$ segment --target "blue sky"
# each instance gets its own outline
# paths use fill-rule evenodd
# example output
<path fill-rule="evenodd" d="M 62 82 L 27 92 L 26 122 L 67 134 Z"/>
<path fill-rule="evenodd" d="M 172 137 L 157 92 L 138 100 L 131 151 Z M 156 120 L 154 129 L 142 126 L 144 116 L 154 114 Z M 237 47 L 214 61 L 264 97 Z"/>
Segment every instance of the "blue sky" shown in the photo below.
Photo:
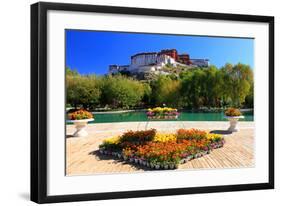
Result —
<path fill-rule="evenodd" d="M 173 48 L 177 49 L 178 53 L 188 53 L 191 58 L 208 58 L 213 65 L 220 67 L 228 63 L 235 64 L 239 62 L 250 65 L 253 69 L 254 59 L 254 39 L 238 38 L 209 37 L 197 36 L 164 35 L 154 34 L 146 34 L 115 32 L 87 31 L 76 30 L 66 30 L 66 66 L 68 66 L 72 69 L 77 69 L 79 73 L 84 74 L 94 73 L 100 75 L 108 73 L 108 67 L 110 64 L 125 65 L 130 63 L 130 56 L 140 52 L 156 52 L 165 49 L 169 49 Z"/>

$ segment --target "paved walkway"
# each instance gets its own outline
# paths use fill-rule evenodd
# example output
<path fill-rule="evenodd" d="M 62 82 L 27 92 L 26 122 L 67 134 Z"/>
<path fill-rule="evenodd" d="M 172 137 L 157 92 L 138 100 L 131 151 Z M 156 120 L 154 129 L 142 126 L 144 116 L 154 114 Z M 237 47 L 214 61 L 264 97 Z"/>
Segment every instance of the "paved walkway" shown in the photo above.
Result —
<path fill-rule="evenodd" d="M 162 132 L 174 132 L 178 129 L 183 128 L 192 128 L 203 129 L 209 131 L 213 131 L 217 133 L 225 133 L 225 131 L 228 127 L 229 122 L 185 122 L 187 121 L 161 122 L 152 122 L 102 123 L 89 125 L 87 129 L 89 136 L 80 138 L 72 137 L 71 136 L 75 130 L 73 125 L 67 125 L 66 154 L 66 171 L 67 175 L 77 175 L 114 173 L 140 172 L 149 169 L 138 166 L 129 164 L 118 159 L 114 159 L 108 156 L 102 156 L 97 153 L 98 147 L 102 140 L 112 136 L 121 134 L 128 130 L 141 130 L 154 128 Z M 254 167 L 254 122 L 239 122 L 240 131 L 235 133 L 225 135 L 226 142 L 223 148 L 213 150 L 210 154 L 197 159 L 195 159 L 179 166 L 179 169 L 228 168 Z"/>

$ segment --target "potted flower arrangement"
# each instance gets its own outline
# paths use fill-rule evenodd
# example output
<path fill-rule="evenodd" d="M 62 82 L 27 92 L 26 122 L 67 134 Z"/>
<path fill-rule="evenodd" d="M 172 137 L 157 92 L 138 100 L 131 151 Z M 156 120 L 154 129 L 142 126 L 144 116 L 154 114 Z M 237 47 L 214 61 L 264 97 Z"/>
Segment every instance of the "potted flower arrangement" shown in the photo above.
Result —
<path fill-rule="evenodd" d="M 164 161 L 163 164 L 163 169 L 169 169 L 169 162 L 168 161 Z"/>
<path fill-rule="evenodd" d="M 233 132 L 237 132 L 238 130 L 237 124 L 239 120 L 240 119 L 244 118 L 241 113 L 239 109 L 233 108 L 228 108 L 225 112 L 225 118 L 229 120 L 230 124 L 229 129 L 228 127 L 228 131 Z"/>
<path fill-rule="evenodd" d="M 155 165 L 155 169 L 160 169 L 160 162 L 156 162 Z"/>
<path fill-rule="evenodd" d="M 81 109 L 71 112 L 68 113 L 68 118 L 67 122 L 70 122 L 74 124 L 76 128 L 76 130 L 73 135 L 73 136 L 78 137 L 83 137 L 88 135 L 87 131 L 85 129 L 89 121 L 94 121 L 94 119 L 93 114 L 83 109 Z"/>
<path fill-rule="evenodd" d="M 147 113 L 146 114 L 149 120 L 150 119 L 161 119 L 159 120 L 168 119 L 177 119 L 180 113 L 175 108 L 163 107 L 155 107 L 157 108 L 148 109 Z"/>

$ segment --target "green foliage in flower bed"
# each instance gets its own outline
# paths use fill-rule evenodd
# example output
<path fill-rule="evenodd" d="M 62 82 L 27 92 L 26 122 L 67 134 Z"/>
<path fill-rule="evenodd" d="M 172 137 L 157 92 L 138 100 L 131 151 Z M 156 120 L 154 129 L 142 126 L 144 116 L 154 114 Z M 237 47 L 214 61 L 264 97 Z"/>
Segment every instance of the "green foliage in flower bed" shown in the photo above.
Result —
<path fill-rule="evenodd" d="M 141 142 L 152 141 L 156 134 L 156 129 L 149 129 L 151 130 L 137 131 L 129 131 L 123 134 L 120 138 L 120 142 L 137 142 L 135 143 Z"/>

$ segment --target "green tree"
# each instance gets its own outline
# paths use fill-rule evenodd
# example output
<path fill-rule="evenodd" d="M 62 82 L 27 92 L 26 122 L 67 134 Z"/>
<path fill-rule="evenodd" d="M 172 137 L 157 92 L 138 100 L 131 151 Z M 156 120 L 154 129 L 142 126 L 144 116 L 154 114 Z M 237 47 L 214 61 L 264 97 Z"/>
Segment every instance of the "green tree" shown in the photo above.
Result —
<path fill-rule="evenodd" d="M 152 91 L 151 87 L 149 83 L 143 82 L 145 83 L 142 83 L 144 91 L 144 94 L 142 99 L 144 106 L 146 105 L 150 105 L 151 103 L 152 95 Z"/>
<path fill-rule="evenodd" d="M 119 75 L 115 75 L 117 76 L 109 76 L 104 78 L 103 87 L 102 86 L 103 99 L 104 103 L 111 105 L 111 107 L 116 108 L 122 108 L 127 109 L 131 107 L 137 106 L 141 101 L 144 95 L 144 88 L 143 84 L 138 81 Z"/>
<path fill-rule="evenodd" d="M 245 107 L 250 108 L 254 108 L 254 85 L 252 81 L 251 85 L 250 90 L 248 94 L 245 98 L 245 104 L 244 102 Z"/>
<path fill-rule="evenodd" d="M 240 63 L 235 65 L 234 66 L 230 64 L 226 64 L 221 70 L 223 76 L 224 86 L 224 97 L 232 99 L 231 100 L 231 105 L 237 107 L 241 107 L 241 106 L 245 101 L 246 96 L 249 94 L 252 82 L 253 82 L 253 73 L 251 69 L 248 65 L 245 65 Z"/>
<path fill-rule="evenodd" d="M 204 94 L 201 94 L 205 96 L 205 106 L 212 107 L 218 107 L 222 106 L 219 104 L 221 103 L 220 99 L 223 93 L 223 92 L 222 88 L 224 87 L 223 80 L 219 70 L 214 66 L 209 66 L 211 67 L 207 68 L 204 70 L 205 74 L 205 81 L 203 81 L 204 87 Z"/>
<path fill-rule="evenodd" d="M 69 76 L 75 76 L 79 75 L 78 71 L 75 69 L 72 70 L 70 67 L 66 67 L 66 75 Z"/>
<path fill-rule="evenodd" d="M 151 83 L 152 91 L 152 95 L 153 101 L 156 105 L 161 106 L 164 104 L 168 106 L 175 106 L 179 107 L 181 104 L 180 92 L 180 88 L 181 86 L 180 81 L 176 80 L 172 80 L 169 76 L 161 75 L 156 79 L 156 80 Z"/>
<path fill-rule="evenodd" d="M 98 83 L 97 78 L 94 76 L 82 76 L 78 75 L 70 76 L 72 75 L 68 75 L 66 76 L 66 80 L 67 96 L 66 94 L 67 103 L 75 107 L 81 106 L 86 109 L 91 108 L 92 108 L 98 104 L 99 104 L 99 100 L 101 93 Z"/>
<path fill-rule="evenodd" d="M 183 67 L 175 73 L 168 75 L 158 75 L 150 72 L 151 78 L 141 81 L 137 80 L 125 75 L 104 76 L 86 75 L 80 75 L 78 72 L 67 67 L 66 70 L 67 104 L 74 106 L 82 106 L 85 108 L 108 107 L 115 108 L 124 108 L 124 109 L 137 107 L 160 106 L 164 104 L 171 107 L 182 108 L 219 107 L 223 106 L 248 107 L 253 107 L 254 101 L 254 92 L 253 71 L 248 65 L 240 64 L 233 65 L 227 64 L 220 69 L 213 66 L 206 68 L 199 68 Z"/>
<path fill-rule="evenodd" d="M 181 93 L 185 101 L 185 104 L 187 107 L 198 108 L 204 105 L 204 103 L 206 100 L 206 74 L 203 69 L 199 69 L 190 70 L 181 75 L 182 81 Z"/>

